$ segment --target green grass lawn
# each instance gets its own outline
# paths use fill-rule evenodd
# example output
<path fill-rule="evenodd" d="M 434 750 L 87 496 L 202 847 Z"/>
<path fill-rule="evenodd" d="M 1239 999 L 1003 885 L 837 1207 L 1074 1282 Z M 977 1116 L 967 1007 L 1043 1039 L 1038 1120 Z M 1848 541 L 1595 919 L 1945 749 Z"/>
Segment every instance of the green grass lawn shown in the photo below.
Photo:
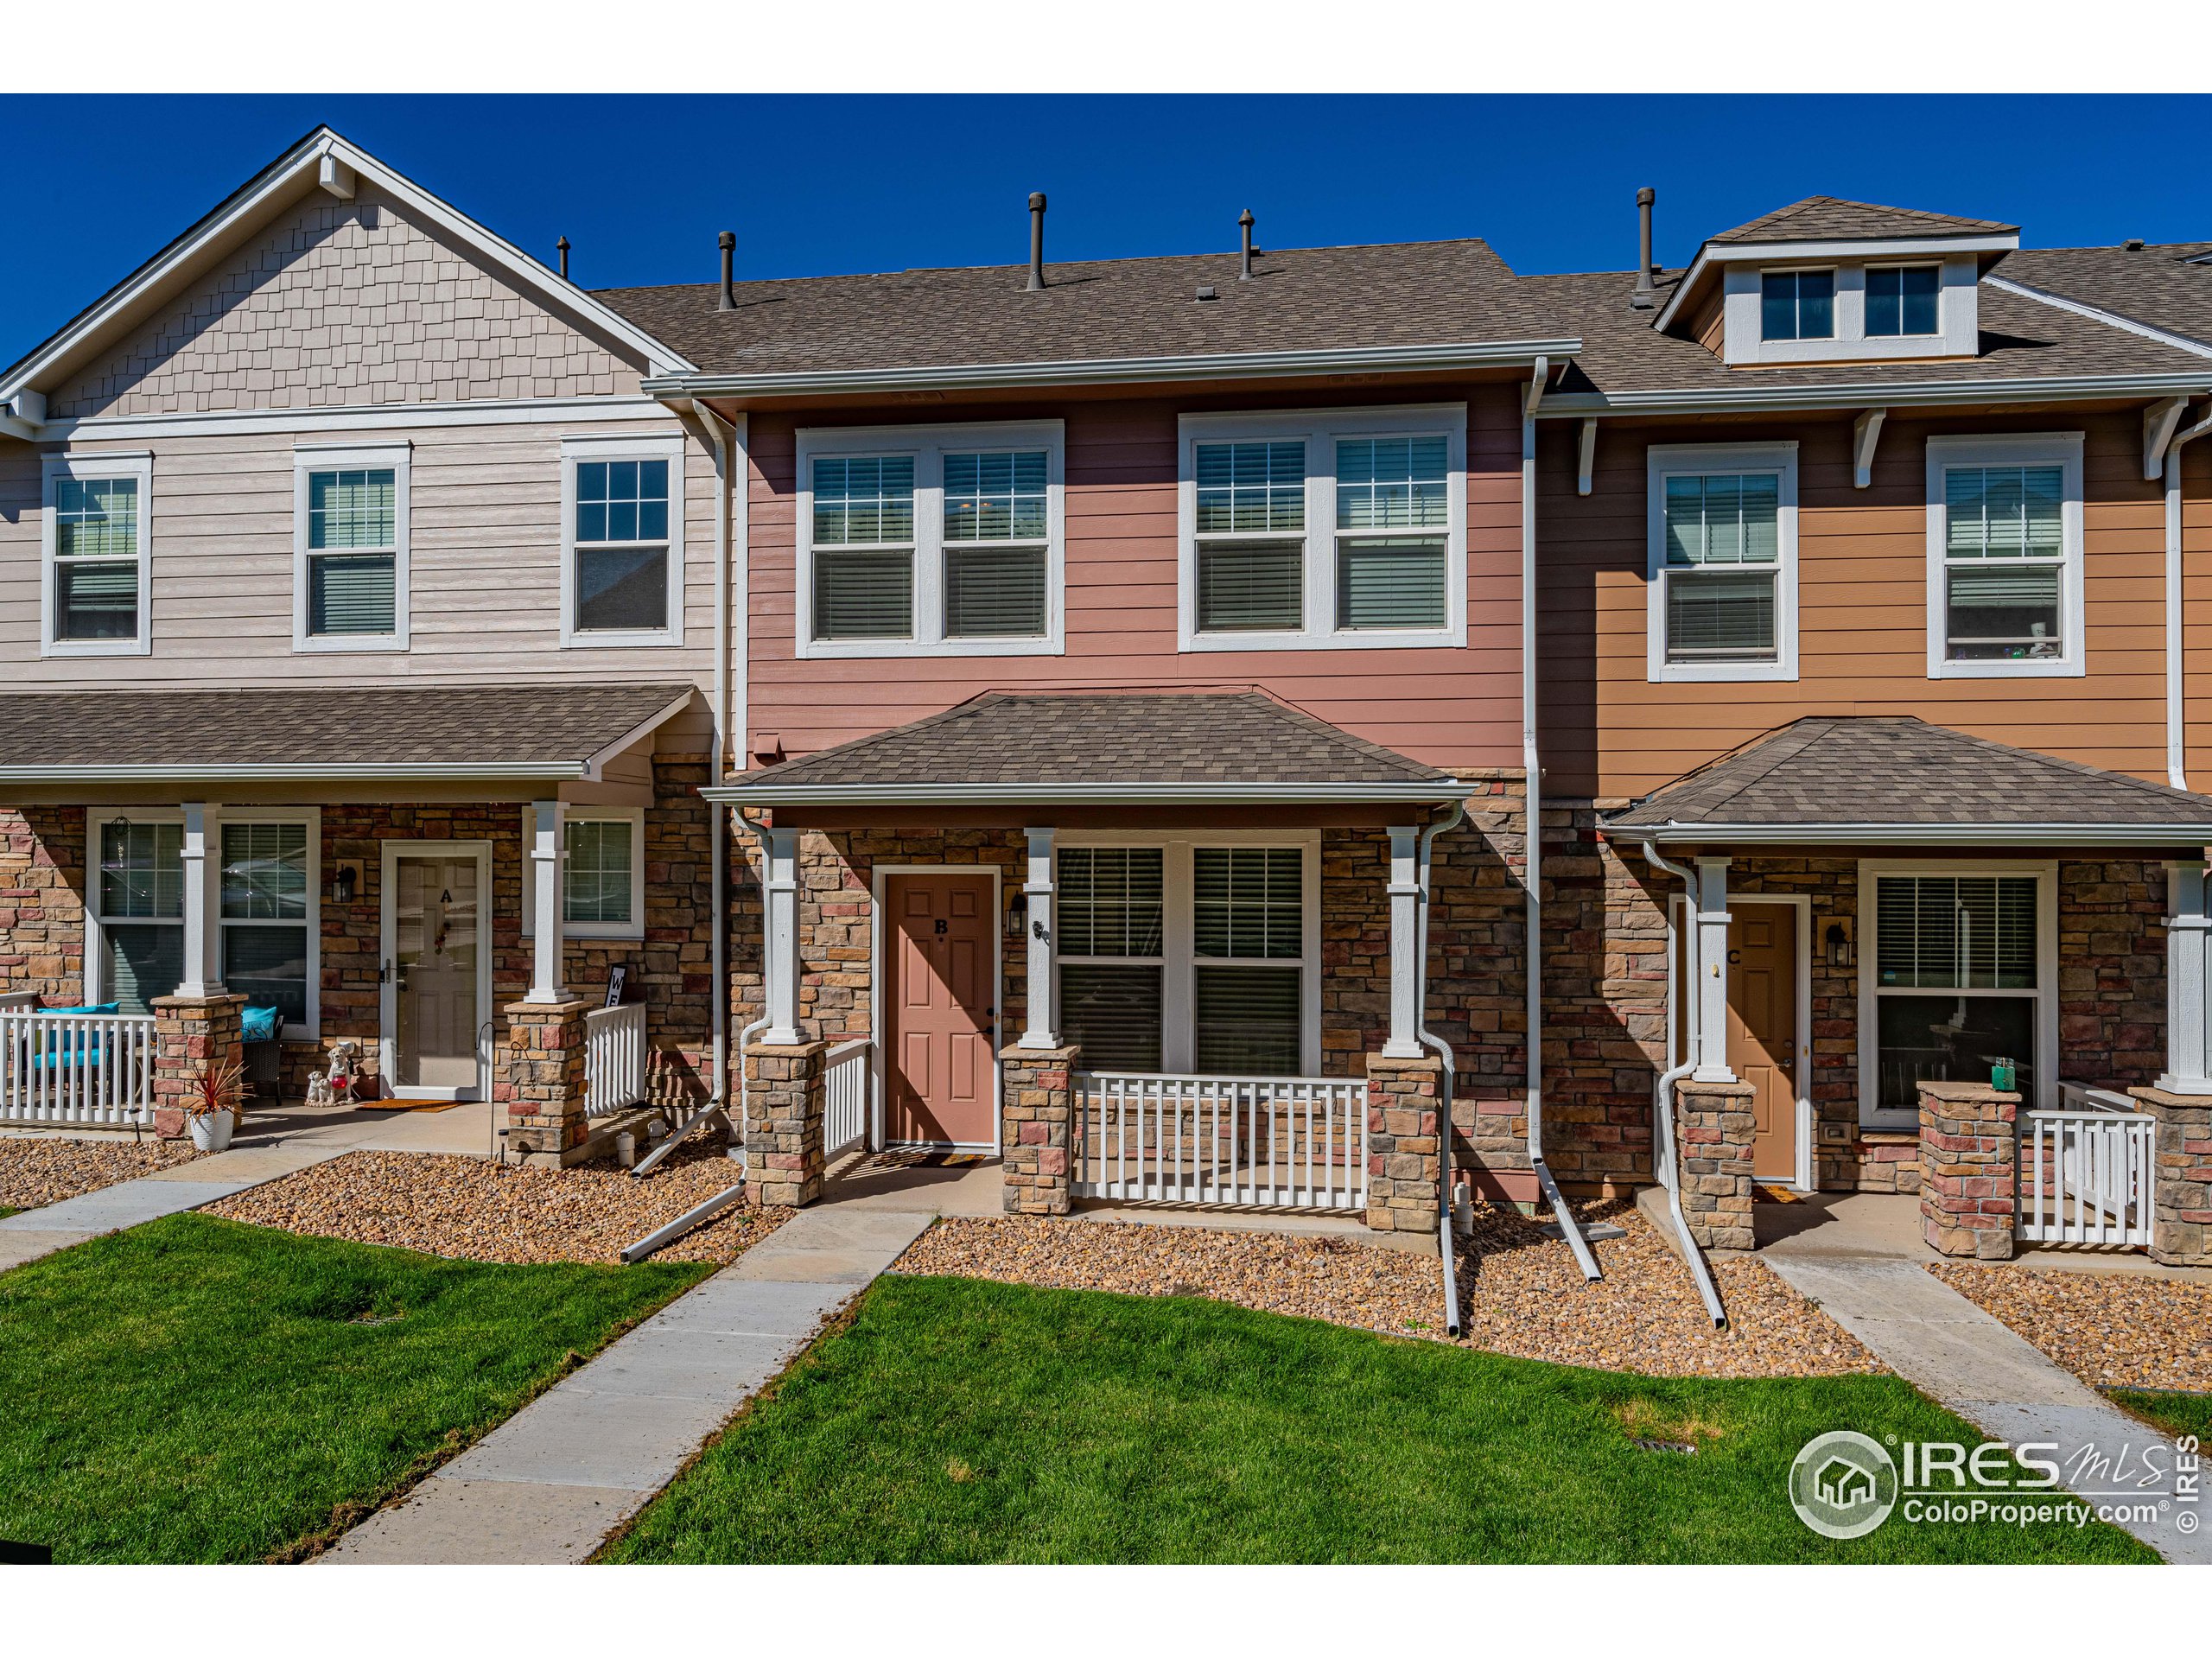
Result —
<path fill-rule="evenodd" d="M 1980 1436 L 1896 1379 L 1869 1377 L 1734 1382 L 1644 1378 L 1546 1364 L 1363 1333 L 1191 1298 L 1136 1298 L 945 1279 L 892 1278 L 868 1291 L 851 1326 L 821 1343 L 774 1393 L 739 1420 L 605 1554 L 620 1561 L 1449 1561 L 2146 1560 L 2152 1554 L 2118 1530 L 1910 1526 L 1896 1517 L 1861 1541 L 1831 1543 L 1802 1526 L 1785 1495 L 1789 1463 L 1813 1434 L 1834 1428 L 1973 1443 Z M 1637 1449 L 1630 1434 L 1700 1441 L 1695 1456 Z"/>
<path fill-rule="evenodd" d="M 2202 1444 L 2212 1444 L 2212 1394 L 2113 1389 L 2108 1391 L 2111 1399 L 2124 1409 L 2175 1436 L 2195 1435 Z"/>
<path fill-rule="evenodd" d="M 3 1205 L 0 1205 L 0 1220 L 19 1212 L 16 1208 Z"/>
<path fill-rule="evenodd" d="M 181 1214 L 72 1248 L 0 1274 L 0 1537 L 51 1545 L 60 1561 L 251 1561 L 295 1552 L 301 1541 L 354 1517 L 505 1418 L 567 1367 L 711 1271 L 706 1265 L 513 1267 L 458 1262 Z"/>

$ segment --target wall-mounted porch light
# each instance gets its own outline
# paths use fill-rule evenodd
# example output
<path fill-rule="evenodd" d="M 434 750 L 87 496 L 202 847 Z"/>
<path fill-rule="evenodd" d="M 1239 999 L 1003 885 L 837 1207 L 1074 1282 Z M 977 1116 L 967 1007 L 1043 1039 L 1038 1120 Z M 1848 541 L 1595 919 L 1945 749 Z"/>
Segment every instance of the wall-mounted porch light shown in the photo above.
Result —
<path fill-rule="evenodd" d="M 353 904 L 362 885 L 364 871 L 358 861 L 338 861 L 334 867 L 331 892 L 334 904 L 342 906 Z"/>

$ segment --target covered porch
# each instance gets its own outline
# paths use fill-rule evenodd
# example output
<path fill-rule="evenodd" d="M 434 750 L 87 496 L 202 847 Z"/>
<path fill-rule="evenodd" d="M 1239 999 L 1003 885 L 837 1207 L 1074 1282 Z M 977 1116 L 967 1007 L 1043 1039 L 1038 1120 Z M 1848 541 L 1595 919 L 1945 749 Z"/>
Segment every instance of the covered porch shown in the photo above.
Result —
<path fill-rule="evenodd" d="M 1816 717 L 1782 728 L 1603 819 L 1601 832 L 1645 880 L 1667 918 L 1667 1053 L 1661 1092 L 1672 1116 L 1675 1157 L 1662 1167 L 1702 1244 L 1751 1248 L 1755 1187 L 1915 1195 L 1927 1244 L 1941 1255 L 2003 1259 L 2026 1243 L 2146 1250 L 2165 1262 L 2202 1264 L 2212 1159 L 2207 1159 L 2206 843 L 2212 841 L 2212 803 L 2190 792 L 2065 762 L 1904 717 Z"/>
<path fill-rule="evenodd" d="M 1389 1231 L 1433 1233 L 1443 1183 L 1443 1065 L 1423 1035 L 1423 909 L 1431 847 L 1478 786 L 1362 741 L 1257 692 L 988 693 L 943 715 L 760 772 L 708 796 L 733 808 L 761 864 L 765 911 L 760 1018 L 744 1031 L 748 1167 L 769 1201 L 805 1203 L 823 1196 L 830 1166 L 856 1150 L 998 1160 L 1007 1211 L 1059 1214 L 1081 1203 L 1354 1215 Z"/>

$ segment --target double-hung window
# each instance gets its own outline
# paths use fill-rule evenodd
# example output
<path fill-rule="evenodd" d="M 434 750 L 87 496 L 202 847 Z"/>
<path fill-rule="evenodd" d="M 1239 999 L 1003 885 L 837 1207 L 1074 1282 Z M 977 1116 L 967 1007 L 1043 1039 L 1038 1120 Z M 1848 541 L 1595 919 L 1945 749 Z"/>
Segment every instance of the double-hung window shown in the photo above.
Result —
<path fill-rule="evenodd" d="M 1055 941 L 1059 1030 L 1068 1043 L 1080 1046 L 1086 1070 L 1273 1077 L 1311 1075 L 1318 1069 L 1318 839 L 1294 832 L 1288 836 L 1132 837 L 1099 845 L 1060 845 L 1056 851 Z"/>
<path fill-rule="evenodd" d="M 1761 277 L 1761 337 L 1766 340 L 1827 340 L 1835 337 L 1834 301 L 1835 273 L 1832 270 L 1764 271 Z"/>
<path fill-rule="evenodd" d="M 1789 680 L 1796 678 L 1796 457 L 1795 444 L 1654 446 L 1648 453 L 1648 678 L 1653 681 Z"/>
<path fill-rule="evenodd" d="M 799 626 L 796 645 L 800 658 L 1057 653 L 1062 648 L 1063 430 L 1057 422 L 887 429 L 803 430 L 799 435 Z"/>
<path fill-rule="evenodd" d="M 308 650 L 405 649 L 408 642 L 407 563 L 410 446 L 404 443 L 341 449 L 302 447 L 295 450 L 295 649 Z"/>
<path fill-rule="evenodd" d="M 309 922 L 310 899 L 308 826 L 302 822 L 221 823 L 220 925 L 222 931 L 221 974 L 226 989 L 246 997 L 249 1006 L 275 1007 L 282 1024 L 303 1033 L 309 1024 L 309 965 L 315 955 Z"/>
<path fill-rule="evenodd" d="M 99 454 L 50 460 L 44 466 L 45 524 L 41 620 L 41 649 L 48 654 L 146 654 L 150 649 L 149 454 Z"/>
<path fill-rule="evenodd" d="M 1941 268 L 1936 264 L 1897 267 L 1870 267 L 1866 270 L 1864 292 L 1865 334 L 1869 339 L 1938 334 Z"/>
<path fill-rule="evenodd" d="M 1917 1122 L 1917 1083 L 1924 1079 L 1987 1084 L 1997 1062 L 2010 1063 L 2018 1088 L 2031 1105 L 2052 1097 L 2047 1071 L 2055 1062 L 2056 1015 L 2052 997 L 2053 874 L 2048 866 L 1958 864 L 1918 867 L 1870 860 L 1861 867 L 1861 938 L 1872 938 L 1873 950 L 1862 953 L 1861 1048 L 1862 1115 L 1874 1123 Z"/>
<path fill-rule="evenodd" d="M 1929 671 L 1931 677 L 2025 675 L 2080 675 L 2085 671 L 2082 608 L 2082 436 L 2076 433 L 2005 438 L 1936 438 L 1929 441 Z"/>
<path fill-rule="evenodd" d="M 1181 423 L 1180 647 L 1187 651 L 1463 644 L 1465 633 L 1465 410 L 1461 406 L 1185 416 Z"/>
<path fill-rule="evenodd" d="M 642 938 L 644 935 L 644 891 L 645 815 L 643 809 L 582 808 L 572 810 L 564 818 L 563 926 L 566 936 L 579 938 Z M 524 937 L 535 936 L 535 884 L 526 876 L 523 885 Z M 524 814 L 523 833 L 525 847 L 531 833 L 528 811 Z"/>
<path fill-rule="evenodd" d="M 681 438 L 577 439 L 563 442 L 564 512 L 562 644 L 569 646 L 682 645 L 683 569 L 683 442 Z"/>

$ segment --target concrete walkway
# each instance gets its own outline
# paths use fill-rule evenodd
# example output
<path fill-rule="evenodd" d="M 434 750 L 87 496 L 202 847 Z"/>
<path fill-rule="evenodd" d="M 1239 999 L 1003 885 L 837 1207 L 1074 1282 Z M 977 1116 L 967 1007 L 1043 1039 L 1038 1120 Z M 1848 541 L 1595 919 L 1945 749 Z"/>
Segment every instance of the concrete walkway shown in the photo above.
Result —
<path fill-rule="evenodd" d="M 1768 1266 L 1849 1331 L 1894 1370 L 1990 1437 L 2011 1445 L 2054 1444 L 2067 1487 L 2093 1504 L 2169 1503 L 2156 1521 L 2124 1520 L 2119 1522 L 2170 1561 L 2212 1564 L 2212 1501 L 2189 1506 L 2202 1517 L 2194 1533 L 2180 1529 L 2173 1504 L 2172 1447 L 2159 1434 L 2117 1409 L 2001 1323 L 1929 1274 L 1922 1262 L 1902 1255 L 1845 1255 L 1832 1249 L 1790 1250 L 1786 1241 L 1761 1252 Z"/>
<path fill-rule="evenodd" d="M 725 1269 L 639 1326 L 414 1489 L 404 1501 L 368 1519 L 320 1559 L 340 1563 L 474 1564 L 583 1562 L 617 1527 L 664 1487 L 705 1440 L 791 1363 L 831 1315 L 856 1296 L 920 1235 L 938 1212 L 914 1193 L 906 1209 L 833 1204 L 807 1209 Z"/>

